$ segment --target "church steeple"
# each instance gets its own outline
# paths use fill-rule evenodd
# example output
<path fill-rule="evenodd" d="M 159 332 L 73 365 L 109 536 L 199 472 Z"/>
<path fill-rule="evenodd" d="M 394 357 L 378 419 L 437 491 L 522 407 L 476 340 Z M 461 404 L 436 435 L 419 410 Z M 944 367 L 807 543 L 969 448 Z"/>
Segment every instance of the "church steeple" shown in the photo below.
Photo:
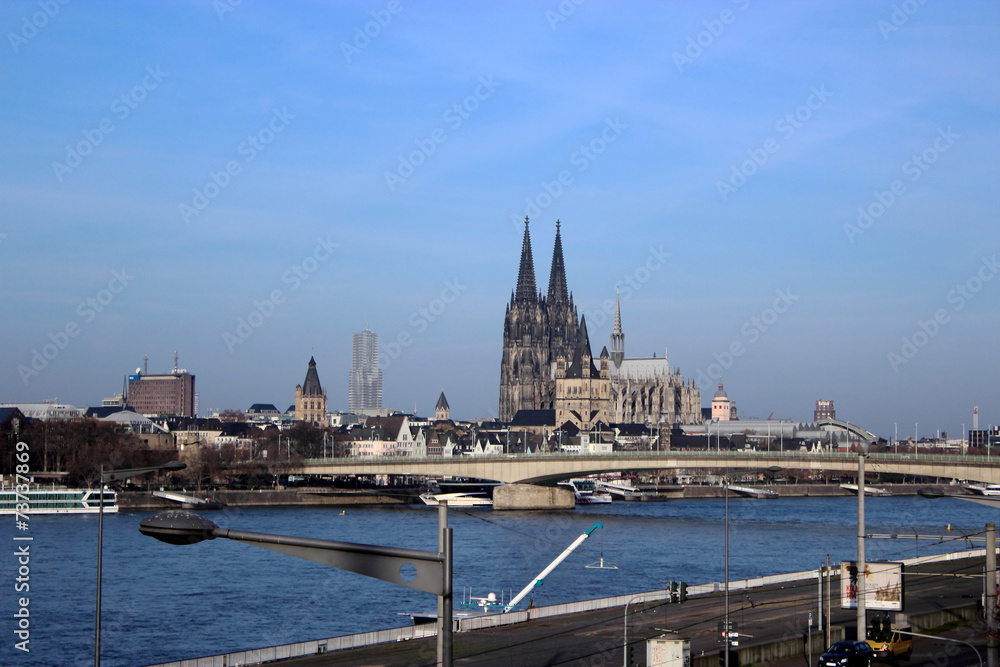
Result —
<path fill-rule="evenodd" d="M 599 374 L 593 362 L 591 347 L 585 319 L 585 315 L 582 315 L 576 337 L 574 355 L 572 362 L 566 372 L 565 378 L 575 378 L 598 377 Z"/>
<path fill-rule="evenodd" d="M 616 304 L 614 324 L 611 336 L 611 353 L 610 355 L 612 362 L 616 368 L 620 367 L 624 358 L 624 340 L 625 336 L 621 327 L 620 306 L 620 298 L 616 289 Z"/>
<path fill-rule="evenodd" d="M 536 301 L 538 298 L 535 280 L 531 247 L 529 228 L 529 220 L 526 215 L 525 222 L 525 229 L 517 285 L 515 300 L 520 302 L 523 301 Z"/>
<path fill-rule="evenodd" d="M 561 223 L 557 219 L 556 224 L 557 230 L 555 239 L 547 298 L 549 304 L 554 305 L 564 304 L 569 302 L 561 238 L 560 227 Z"/>

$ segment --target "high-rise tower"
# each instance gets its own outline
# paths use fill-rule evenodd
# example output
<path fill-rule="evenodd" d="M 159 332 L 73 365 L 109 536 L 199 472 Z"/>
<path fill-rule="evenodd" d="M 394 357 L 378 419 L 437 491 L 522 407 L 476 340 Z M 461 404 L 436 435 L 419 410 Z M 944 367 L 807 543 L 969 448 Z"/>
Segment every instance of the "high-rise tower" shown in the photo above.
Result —
<path fill-rule="evenodd" d="M 352 335 L 352 364 L 349 374 L 349 411 L 356 412 L 372 409 L 378 409 L 382 407 L 382 372 L 379 366 L 379 336 L 370 330 L 366 321 L 366 330 Z"/>

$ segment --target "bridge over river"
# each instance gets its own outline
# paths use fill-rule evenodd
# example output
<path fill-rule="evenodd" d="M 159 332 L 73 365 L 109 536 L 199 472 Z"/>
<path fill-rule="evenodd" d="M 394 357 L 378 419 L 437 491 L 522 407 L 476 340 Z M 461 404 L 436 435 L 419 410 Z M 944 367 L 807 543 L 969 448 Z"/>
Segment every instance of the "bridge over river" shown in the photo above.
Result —
<path fill-rule="evenodd" d="M 691 451 L 672 450 L 660 452 L 618 452 L 608 455 L 588 455 L 561 453 L 543 453 L 493 456 L 427 457 L 367 457 L 306 460 L 288 470 L 293 474 L 326 475 L 378 475 L 455 476 L 494 480 L 520 486 L 527 494 L 526 484 L 541 487 L 533 492 L 539 506 L 562 506 L 567 500 L 557 496 L 563 489 L 551 488 L 560 481 L 579 476 L 624 471 L 683 469 L 688 470 L 754 470 L 778 466 L 787 471 L 854 472 L 858 471 L 858 454 L 843 452 Z M 865 473 L 889 473 L 973 481 L 1000 485 L 1000 459 L 962 455 L 866 453 Z"/>

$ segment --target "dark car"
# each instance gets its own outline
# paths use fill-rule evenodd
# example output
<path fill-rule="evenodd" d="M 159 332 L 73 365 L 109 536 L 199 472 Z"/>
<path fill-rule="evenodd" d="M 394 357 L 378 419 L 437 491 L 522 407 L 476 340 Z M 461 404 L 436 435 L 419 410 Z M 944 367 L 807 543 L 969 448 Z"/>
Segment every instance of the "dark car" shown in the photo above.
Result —
<path fill-rule="evenodd" d="M 818 667 L 869 667 L 874 659 L 874 652 L 868 642 L 840 641 L 833 644 L 819 659 Z"/>

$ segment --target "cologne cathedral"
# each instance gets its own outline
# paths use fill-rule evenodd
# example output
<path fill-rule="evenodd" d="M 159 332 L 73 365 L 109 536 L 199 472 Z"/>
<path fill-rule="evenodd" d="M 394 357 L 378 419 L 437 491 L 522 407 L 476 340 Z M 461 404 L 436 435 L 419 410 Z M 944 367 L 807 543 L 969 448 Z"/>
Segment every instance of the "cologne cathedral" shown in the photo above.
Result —
<path fill-rule="evenodd" d="M 556 410 L 567 404 L 564 396 L 557 397 L 557 385 L 564 385 L 573 368 L 593 369 L 593 373 L 585 373 L 589 380 L 580 386 L 559 386 L 562 393 L 569 392 L 578 406 L 586 398 L 587 414 L 572 413 L 571 421 L 586 430 L 597 421 L 643 424 L 701 423 L 701 393 L 694 382 L 684 380 L 678 371 L 670 368 L 667 357 L 625 358 L 620 306 L 617 301 L 610 355 L 606 348 L 593 358 L 585 321 L 578 317 L 572 294 L 568 291 L 561 239 L 560 222 L 556 221 L 556 232 L 547 294 L 536 288 L 528 218 L 526 220 L 518 278 L 505 314 L 500 386 L 499 419 L 510 422 L 520 410 Z M 601 359 L 600 371 L 593 363 L 594 359 Z"/>

